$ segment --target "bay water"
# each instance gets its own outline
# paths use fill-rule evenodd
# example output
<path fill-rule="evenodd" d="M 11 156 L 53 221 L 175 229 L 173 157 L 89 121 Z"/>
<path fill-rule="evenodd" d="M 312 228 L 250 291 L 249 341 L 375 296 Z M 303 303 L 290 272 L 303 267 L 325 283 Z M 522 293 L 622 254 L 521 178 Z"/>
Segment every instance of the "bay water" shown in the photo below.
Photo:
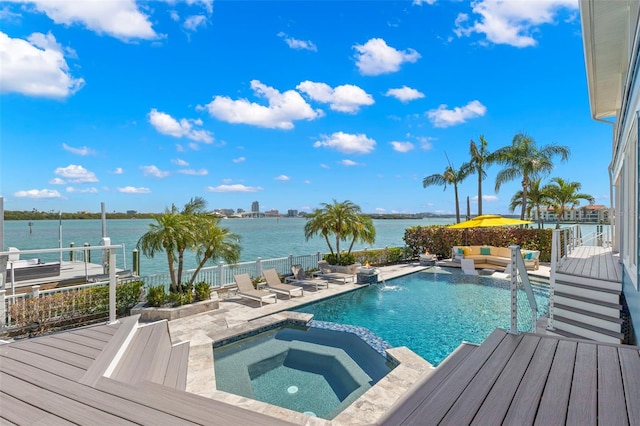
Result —
<path fill-rule="evenodd" d="M 304 234 L 304 226 L 307 221 L 303 218 L 271 218 L 237 219 L 221 219 L 220 226 L 224 227 L 240 237 L 241 261 L 254 261 L 259 257 L 263 259 L 278 258 L 294 255 L 306 255 L 329 252 L 324 238 L 316 237 L 306 240 Z M 76 248 L 88 243 L 91 247 L 99 245 L 102 237 L 102 220 L 40 220 L 38 221 L 4 221 L 4 247 L 15 247 L 21 250 L 49 249 L 61 247 L 68 248 L 72 242 Z M 106 234 L 111 240 L 111 244 L 125 245 L 125 254 L 117 253 L 117 268 L 131 269 L 132 252 L 141 236 L 149 230 L 149 224 L 155 222 L 151 219 L 106 220 Z M 420 225 L 451 224 L 456 220 L 452 218 L 427 219 L 374 219 L 377 236 L 375 243 L 371 246 L 355 243 L 354 250 L 369 248 L 404 247 L 403 236 L 407 228 Z M 165 253 L 156 253 L 154 259 L 140 255 L 140 267 L 142 275 L 167 273 L 167 261 Z M 24 255 L 23 258 L 37 257 L 45 261 L 59 261 L 59 253 L 45 253 L 36 255 Z M 189 269 L 197 266 L 195 255 L 188 253 L 185 260 L 185 267 Z M 95 250 L 90 252 L 94 263 L 100 263 L 101 252 Z M 341 249 L 348 250 L 348 243 L 341 242 Z M 64 253 L 63 260 L 69 260 L 69 253 Z M 77 253 L 75 258 L 81 257 L 82 253 Z M 335 246 L 335 239 L 330 241 Z M 59 238 L 62 234 L 62 245 Z"/>

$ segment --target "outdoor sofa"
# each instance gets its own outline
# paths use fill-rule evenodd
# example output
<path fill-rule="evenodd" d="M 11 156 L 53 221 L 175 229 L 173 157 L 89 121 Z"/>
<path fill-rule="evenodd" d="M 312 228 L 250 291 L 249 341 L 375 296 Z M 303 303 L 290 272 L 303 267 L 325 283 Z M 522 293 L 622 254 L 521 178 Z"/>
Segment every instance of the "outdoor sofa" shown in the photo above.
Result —
<path fill-rule="evenodd" d="M 505 247 L 483 246 L 454 246 L 452 249 L 452 260 L 459 261 L 462 259 L 468 259 L 473 260 L 476 267 L 482 267 L 491 268 L 492 266 L 507 267 L 511 262 L 511 250 Z M 529 270 L 535 270 L 539 269 L 539 258 L 540 252 L 537 250 L 521 250 L 526 269 Z"/>

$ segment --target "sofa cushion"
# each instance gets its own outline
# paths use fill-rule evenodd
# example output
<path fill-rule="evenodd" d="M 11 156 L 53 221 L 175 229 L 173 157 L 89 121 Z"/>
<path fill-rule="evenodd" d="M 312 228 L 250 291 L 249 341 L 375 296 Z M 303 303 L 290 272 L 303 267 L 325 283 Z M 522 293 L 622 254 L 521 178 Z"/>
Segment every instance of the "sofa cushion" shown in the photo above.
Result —
<path fill-rule="evenodd" d="M 509 248 L 503 247 L 499 247 L 495 248 L 492 248 L 491 253 L 492 256 L 502 257 L 505 258 L 509 258 L 510 260 L 511 255 L 511 251 Z"/>

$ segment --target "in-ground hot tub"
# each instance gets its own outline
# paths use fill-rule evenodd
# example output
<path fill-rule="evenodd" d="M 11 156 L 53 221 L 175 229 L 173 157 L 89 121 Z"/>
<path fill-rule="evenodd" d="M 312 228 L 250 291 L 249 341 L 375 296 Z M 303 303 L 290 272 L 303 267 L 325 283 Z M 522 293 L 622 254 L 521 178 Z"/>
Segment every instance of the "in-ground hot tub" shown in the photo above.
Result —
<path fill-rule="evenodd" d="M 214 348 L 214 363 L 217 389 L 322 418 L 332 419 L 388 373 L 396 365 L 354 333 L 312 327 L 306 328 L 285 326 L 222 346 Z"/>

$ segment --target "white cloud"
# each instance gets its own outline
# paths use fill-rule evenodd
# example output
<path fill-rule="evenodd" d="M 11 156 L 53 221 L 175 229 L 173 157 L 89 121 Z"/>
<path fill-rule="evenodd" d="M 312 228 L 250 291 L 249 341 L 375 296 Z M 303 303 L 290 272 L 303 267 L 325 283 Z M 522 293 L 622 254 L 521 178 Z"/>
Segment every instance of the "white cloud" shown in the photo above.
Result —
<path fill-rule="evenodd" d="M 72 187 L 67 187 L 66 190 L 66 192 L 71 193 L 96 193 L 98 192 L 97 188 L 93 187 L 80 189 Z"/>
<path fill-rule="evenodd" d="M 328 85 L 324 83 L 320 83 L 309 81 L 304 81 L 295 88 L 305 93 L 313 100 L 324 103 L 329 103 L 332 110 L 350 113 L 354 113 L 358 111 L 361 106 L 374 104 L 373 97 L 358 86 L 348 84 L 339 86 L 332 88 Z"/>
<path fill-rule="evenodd" d="M 486 111 L 486 107 L 477 100 L 469 102 L 467 105 L 460 107 L 456 107 L 451 110 L 447 109 L 447 105 L 442 104 L 436 109 L 429 110 L 426 114 L 427 116 L 435 127 L 443 128 L 459 124 L 464 123 L 469 119 L 480 117 L 485 115 Z"/>
<path fill-rule="evenodd" d="M 413 0 L 412 3 L 413 5 L 420 6 L 424 4 L 431 5 L 435 4 L 438 1 L 436 0 Z"/>
<path fill-rule="evenodd" d="M 79 24 L 99 34 L 106 34 L 122 40 L 143 39 L 151 40 L 159 37 L 153 29 L 147 16 L 138 9 L 135 0 L 121 0 L 115 1 L 93 0 L 72 1 L 64 0 L 18 0 L 16 2 L 34 4 L 37 10 L 44 13 L 57 24 L 68 26 Z"/>
<path fill-rule="evenodd" d="M 245 157 L 239 157 L 231 160 L 233 161 L 231 162 L 237 163 L 241 163 L 247 160 L 246 159 Z"/>
<path fill-rule="evenodd" d="M 320 167 L 324 169 L 330 169 L 330 166 L 326 164 L 322 164 L 324 163 L 320 164 Z"/>
<path fill-rule="evenodd" d="M 383 208 L 377 207 L 379 208 L 375 208 L 375 211 L 379 213 L 383 213 L 387 211 L 385 208 Z"/>
<path fill-rule="evenodd" d="M 283 181 L 289 181 L 290 179 L 290 177 L 285 175 L 280 175 L 273 179 Z"/>
<path fill-rule="evenodd" d="M 203 15 L 194 15 L 186 18 L 183 24 L 184 28 L 190 31 L 196 31 L 200 27 L 205 27 L 207 23 L 207 17 Z"/>
<path fill-rule="evenodd" d="M 499 201 L 499 200 L 498 196 L 494 195 L 484 195 L 483 193 L 482 197 L 483 201 L 494 202 Z M 472 201 L 477 202 L 478 198 L 478 196 L 476 195 L 471 198 Z"/>
<path fill-rule="evenodd" d="M 313 110 L 296 90 L 289 90 L 283 93 L 256 80 L 251 80 L 251 87 L 255 94 L 268 99 L 268 106 L 261 105 L 246 99 L 233 100 L 226 96 L 215 96 L 212 102 L 204 106 L 199 106 L 200 109 L 206 108 L 211 116 L 226 122 L 246 124 L 269 128 L 292 129 L 294 120 L 313 120 L 324 115 L 321 110 Z"/>
<path fill-rule="evenodd" d="M 352 154 L 350 153 L 366 154 L 371 152 L 375 149 L 376 141 L 368 137 L 364 134 L 348 134 L 340 131 L 341 132 L 336 132 L 329 136 L 325 135 L 320 135 L 321 140 L 314 143 L 313 147 L 325 147 L 333 149 L 343 153 Z"/>
<path fill-rule="evenodd" d="M 554 23 L 556 13 L 563 8 L 578 10 L 578 0 L 548 0 L 526 1 L 482 0 L 478 0 L 471 3 L 473 13 L 480 17 L 471 23 L 467 14 L 459 14 L 455 22 L 455 32 L 458 37 L 469 36 L 476 33 L 485 35 L 487 41 L 496 44 L 505 44 L 517 47 L 528 47 L 538 45 L 533 35 L 541 24 Z"/>
<path fill-rule="evenodd" d="M 405 153 L 410 151 L 414 149 L 414 145 L 410 142 L 409 142 L 392 141 L 391 144 L 394 150 L 398 152 Z"/>
<path fill-rule="evenodd" d="M 304 180 L 303 183 L 306 184 L 310 184 L 312 183 L 311 180 Z"/>
<path fill-rule="evenodd" d="M 62 185 L 67 184 L 65 183 L 67 182 L 62 179 L 56 177 L 48 181 L 49 184 L 58 185 Z"/>
<path fill-rule="evenodd" d="M 116 174 L 123 174 L 124 172 L 124 170 L 120 167 L 118 167 L 111 172 L 111 173 Z"/>
<path fill-rule="evenodd" d="M 66 179 L 70 183 L 79 183 L 98 182 L 98 180 L 93 172 L 89 171 L 80 165 L 74 165 L 72 164 L 66 167 L 60 167 L 56 169 L 54 173 Z"/>
<path fill-rule="evenodd" d="M 431 150 L 433 147 L 431 141 L 435 139 L 436 138 L 424 137 L 416 137 L 416 138 L 420 143 L 420 148 L 424 150 Z"/>
<path fill-rule="evenodd" d="M 208 175 L 208 171 L 205 169 L 196 170 L 192 169 L 182 169 L 178 171 L 180 172 L 178 173 L 189 175 L 199 176 L 203 176 Z"/>
<path fill-rule="evenodd" d="M 63 149 L 72 153 L 78 155 L 82 156 L 95 155 L 95 150 L 92 149 L 85 146 L 78 148 L 72 147 L 68 145 L 65 143 L 63 143 Z"/>
<path fill-rule="evenodd" d="M 37 199 L 58 198 L 62 198 L 61 194 L 56 190 L 42 189 L 40 190 L 34 189 L 30 190 L 23 190 L 15 192 L 13 195 L 18 198 L 32 198 Z"/>
<path fill-rule="evenodd" d="M 151 193 L 151 189 L 144 187 L 139 187 L 127 186 L 125 187 L 121 187 L 117 188 L 117 191 L 121 193 L 134 194 L 144 194 Z"/>
<path fill-rule="evenodd" d="M 202 126 L 202 120 L 198 119 L 181 119 L 178 121 L 168 114 L 157 111 L 154 107 L 148 115 L 149 122 L 158 132 L 175 137 L 180 138 L 185 137 L 192 140 L 200 142 L 209 143 L 213 143 L 213 138 L 210 132 L 205 130 L 194 129 L 194 126 Z"/>
<path fill-rule="evenodd" d="M 172 159 L 171 161 L 172 163 L 177 165 L 181 167 L 185 167 L 189 165 L 189 163 L 184 160 L 178 158 L 176 159 Z"/>
<path fill-rule="evenodd" d="M 426 96 L 418 90 L 404 86 L 402 88 L 398 88 L 390 89 L 385 93 L 385 96 L 392 96 L 399 100 L 403 102 L 407 102 L 413 100 L 423 98 Z"/>
<path fill-rule="evenodd" d="M 163 171 L 154 165 L 149 165 L 147 166 L 142 166 L 140 167 L 143 172 L 144 176 L 150 176 L 158 178 L 162 178 L 167 177 L 170 173 L 167 171 Z"/>
<path fill-rule="evenodd" d="M 0 87 L 2 92 L 19 93 L 29 96 L 38 96 L 54 98 L 65 98 L 75 93 L 83 87 L 85 81 L 81 78 L 74 78 L 71 74 L 63 53 L 63 49 L 52 34 L 33 33 L 25 40 L 17 38 L 11 38 L 6 34 L 0 31 L 0 61 L 2 65 L 2 71 L 0 75 Z"/>
<path fill-rule="evenodd" d="M 276 34 L 284 40 L 290 48 L 298 50 L 307 50 L 316 52 L 317 48 L 314 42 L 301 40 L 290 37 L 286 34 L 282 32 Z"/>
<path fill-rule="evenodd" d="M 352 160 L 346 159 L 340 161 L 340 164 L 344 166 L 350 167 L 359 165 L 360 164 Z"/>
<path fill-rule="evenodd" d="M 392 47 L 388 46 L 384 40 L 379 38 L 372 38 L 363 45 L 356 45 L 352 47 L 358 52 L 355 57 L 357 66 L 361 74 L 366 75 L 375 75 L 386 74 L 398 71 L 404 62 L 414 63 L 421 57 L 419 53 L 413 49 L 408 49 L 404 51 L 399 51 Z"/>
<path fill-rule="evenodd" d="M 257 192 L 262 190 L 264 188 L 256 187 L 246 186 L 242 184 L 234 184 L 232 185 L 220 185 L 216 187 L 208 186 L 205 190 L 212 192 L 220 192 L 224 193 L 233 192 Z"/>

